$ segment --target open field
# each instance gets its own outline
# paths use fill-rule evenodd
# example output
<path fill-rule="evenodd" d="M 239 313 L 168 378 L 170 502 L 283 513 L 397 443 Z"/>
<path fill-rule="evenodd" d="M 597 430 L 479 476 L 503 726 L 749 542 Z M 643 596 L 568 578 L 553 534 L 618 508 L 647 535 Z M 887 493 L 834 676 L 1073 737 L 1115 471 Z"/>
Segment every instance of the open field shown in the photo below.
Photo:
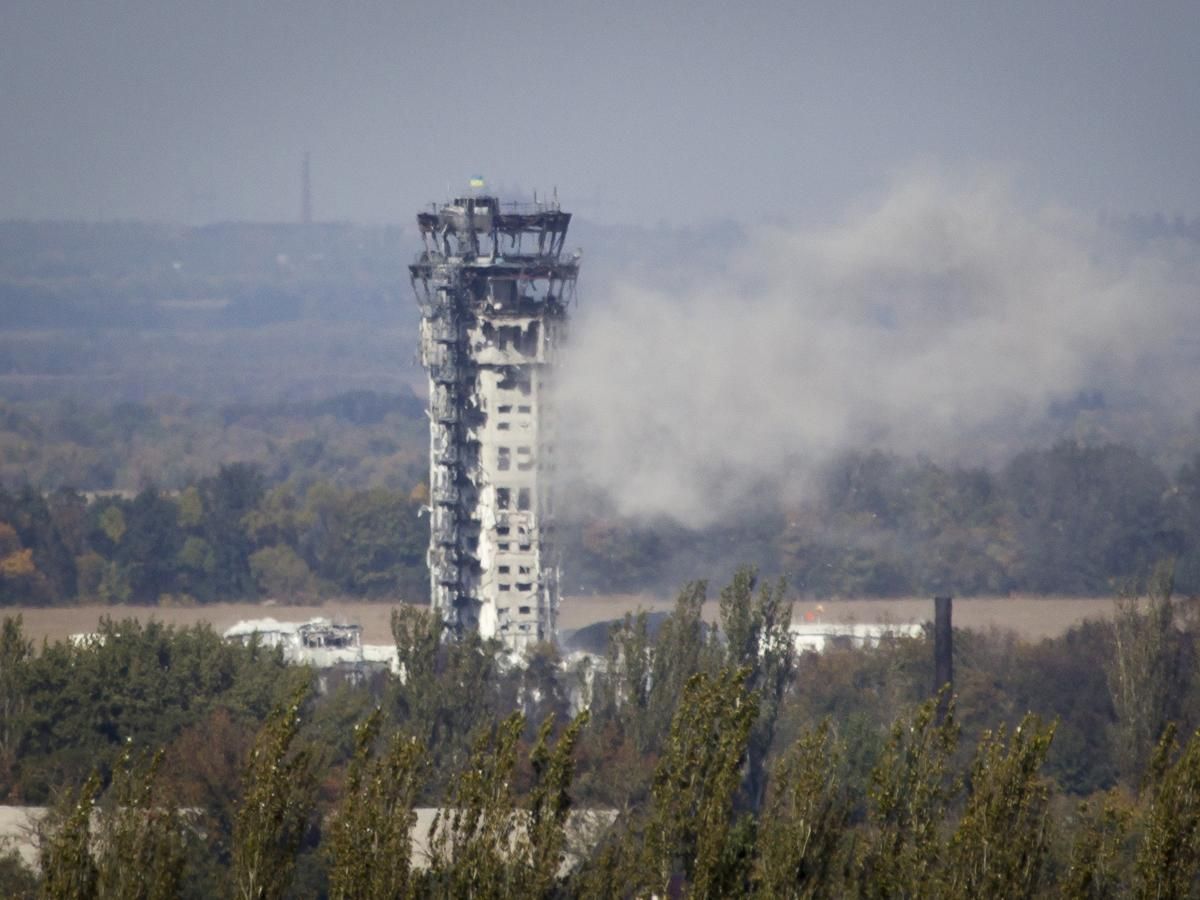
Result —
<path fill-rule="evenodd" d="M 390 643 L 391 602 L 331 601 L 315 606 L 269 606 L 247 603 L 216 604 L 186 608 L 130 607 L 93 605 L 63 608 L 16 607 L 0 609 L 0 615 L 22 615 L 25 634 L 37 642 L 62 640 L 72 634 L 94 630 L 101 617 L 151 619 L 176 626 L 208 621 L 219 632 L 244 619 L 268 617 L 296 621 L 318 616 L 362 625 L 365 643 Z M 972 629 L 1008 628 L 1027 641 L 1058 635 L 1085 619 L 1110 616 L 1113 606 L 1112 598 L 1062 598 L 1019 596 L 957 599 L 954 604 L 954 625 Z M 932 601 L 921 597 L 889 600 L 857 600 L 795 601 L 796 620 L 810 614 L 825 622 L 919 622 L 932 619 Z M 559 626 L 566 630 L 617 617 L 640 607 L 650 610 L 670 610 L 673 600 L 646 595 L 620 595 L 599 597 L 564 597 Z M 716 618 L 717 605 L 714 600 L 705 606 L 705 618 Z"/>
<path fill-rule="evenodd" d="M 954 599 L 953 618 L 956 627 L 978 630 L 996 628 L 1012 630 L 1026 641 L 1059 635 L 1086 619 L 1097 619 L 1112 615 L 1113 598 L 1013 596 Z M 929 598 L 796 600 L 792 617 L 799 622 L 807 616 L 823 622 L 894 623 L 919 623 L 933 619 L 933 602 Z M 641 605 L 647 609 L 667 611 L 672 607 L 674 600 L 642 596 L 564 598 L 559 622 L 562 628 L 576 628 L 607 618 L 613 618 Z M 704 608 L 705 619 L 714 620 L 718 617 L 718 603 L 711 599 Z"/>

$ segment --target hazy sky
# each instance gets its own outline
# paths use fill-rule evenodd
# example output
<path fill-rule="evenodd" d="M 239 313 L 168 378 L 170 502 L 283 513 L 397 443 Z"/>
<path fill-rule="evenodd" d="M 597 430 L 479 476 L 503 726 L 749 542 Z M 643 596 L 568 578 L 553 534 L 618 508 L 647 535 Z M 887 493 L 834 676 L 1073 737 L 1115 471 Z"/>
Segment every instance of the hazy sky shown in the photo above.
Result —
<path fill-rule="evenodd" d="M 321 219 L 409 221 L 415 208 L 481 173 L 497 188 L 557 188 L 566 206 L 599 221 L 691 224 L 726 218 L 804 223 L 825 219 L 856 203 L 874 204 L 908 170 L 1000 168 L 1037 204 L 1064 204 L 1080 211 L 1200 213 L 1200 3 L 1192 2 L 819 3 L 647 2 L 325 2 L 4 0 L 0 16 L 0 218 L 138 218 L 195 222 L 222 219 L 294 220 L 299 216 L 301 155 L 311 151 L 315 213 Z"/>

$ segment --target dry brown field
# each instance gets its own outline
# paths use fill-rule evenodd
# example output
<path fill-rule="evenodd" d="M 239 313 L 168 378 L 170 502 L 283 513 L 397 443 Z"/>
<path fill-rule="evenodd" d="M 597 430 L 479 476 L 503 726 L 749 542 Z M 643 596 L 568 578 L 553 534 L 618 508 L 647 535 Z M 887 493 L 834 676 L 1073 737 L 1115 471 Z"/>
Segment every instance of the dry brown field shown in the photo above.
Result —
<path fill-rule="evenodd" d="M 0 615 L 22 615 L 25 634 L 37 642 L 64 640 L 71 634 L 94 631 L 101 617 L 127 618 L 177 625 L 207 622 L 220 632 L 243 619 L 271 617 L 284 621 L 301 621 L 316 616 L 362 625 L 365 643 L 389 643 L 391 603 L 354 600 L 332 600 L 319 605 L 294 606 L 230 603 L 191 607 L 128 607 L 91 605 L 63 608 L 12 607 L 0 609 Z M 1109 617 L 1113 608 L 1112 598 L 1014 596 L 955 599 L 953 611 L 955 626 L 977 630 L 1002 629 L 1014 631 L 1021 639 L 1033 641 L 1058 635 L 1083 620 Z M 795 620 L 811 616 L 825 622 L 871 622 L 904 623 L 931 620 L 932 600 L 922 598 L 886 599 L 851 599 L 818 601 L 796 600 L 794 610 Z M 560 612 L 560 627 L 566 630 L 617 617 L 640 608 L 669 611 L 672 599 L 647 595 L 564 597 Z M 717 603 L 710 600 L 704 611 L 706 619 L 716 619 Z"/>
<path fill-rule="evenodd" d="M 1114 605 L 1113 598 L 1023 596 L 960 598 L 953 602 L 953 620 L 956 627 L 977 630 L 1003 629 L 1013 631 L 1022 639 L 1032 641 L 1059 635 L 1086 619 L 1098 619 L 1110 616 Z M 793 610 L 793 621 L 810 618 L 829 623 L 916 623 L 933 620 L 933 602 L 927 598 L 899 598 L 895 599 L 840 599 L 819 601 L 796 598 Z M 568 597 L 562 601 L 560 623 L 563 628 L 574 628 L 619 615 L 640 606 L 649 610 L 670 610 L 673 600 L 648 596 Z M 718 614 L 717 601 L 711 599 L 704 607 L 704 618 L 715 621 Z"/>

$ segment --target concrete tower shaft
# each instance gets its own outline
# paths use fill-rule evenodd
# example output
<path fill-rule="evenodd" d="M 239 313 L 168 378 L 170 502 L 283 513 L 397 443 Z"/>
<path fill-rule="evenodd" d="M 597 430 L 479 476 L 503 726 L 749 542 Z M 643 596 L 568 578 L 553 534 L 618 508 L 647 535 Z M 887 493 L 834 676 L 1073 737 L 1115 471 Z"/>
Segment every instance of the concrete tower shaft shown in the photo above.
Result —
<path fill-rule="evenodd" d="M 428 553 L 432 605 L 455 631 L 475 629 L 517 651 L 553 637 L 558 603 L 558 571 L 552 531 L 552 499 L 546 475 L 554 469 L 554 411 L 547 393 L 551 367 L 563 336 L 578 271 L 578 255 L 562 256 L 570 216 L 555 203 L 509 204 L 484 196 L 462 198 L 417 216 L 424 249 L 409 270 L 421 312 L 421 356 L 429 375 L 431 540 Z"/>

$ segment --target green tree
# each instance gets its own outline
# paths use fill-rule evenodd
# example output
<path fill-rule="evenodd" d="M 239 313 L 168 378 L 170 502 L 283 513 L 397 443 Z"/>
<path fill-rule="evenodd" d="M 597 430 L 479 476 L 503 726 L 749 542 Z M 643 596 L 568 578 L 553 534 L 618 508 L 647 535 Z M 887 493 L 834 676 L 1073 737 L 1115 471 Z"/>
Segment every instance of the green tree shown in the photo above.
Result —
<path fill-rule="evenodd" d="M 185 728 L 205 718 L 218 704 L 259 723 L 267 716 L 280 691 L 300 677 L 308 679 L 306 671 L 286 668 L 278 651 L 228 644 L 208 626 L 175 628 L 153 621 L 144 626 L 132 619 L 117 621 L 102 619 L 98 626 L 98 639 L 80 647 L 63 641 L 47 646 L 27 664 L 27 710 L 20 764 L 21 788 L 34 803 L 54 784 L 78 783 L 97 765 L 109 767 L 131 742 L 135 750 L 150 750 L 167 745 Z"/>
<path fill-rule="evenodd" d="M 18 851 L 12 848 L 6 848 L 0 841 L 0 895 L 11 900 L 33 900 L 38 896 L 39 882 L 37 873 L 27 866 Z"/>
<path fill-rule="evenodd" d="M 1118 597 L 1112 628 L 1112 652 L 1106 664 L 1109 687 L 1116 716 L 1116 743 L 1123 774 L 1128 778 L 1135 778 L 1146 771 L 1161 733 L 1176 711 L 1182 690 L 1183 671 L 1180 662 L 1180 642 L 1175 627 L 1172 571 L 1170 565 L 1159 565 L 1153 577 L 1143 604 L 1136 589 L 1127 589 Z"/>
<path fill-rule="evenodd" d="M 314 753 L 312 747 L 297 745 L 301 707 L 309 691 L 306 684 L 273 712 L 256 739 L 245 772 L 245 787 L 234 826 L 231 880 L 234 895 L 241 900 L 271 900 L 282 897 L 289 883 L 296 858 L 315 800 Z"/>
<path fill-rule="evenodd" d="M 176 505 L 153 488 L 146 488 L 129 504 L 124 513 L 125 529 L 114 554 L 114 562 L 118 564 L 130 590 L 130 599 L 137 603 L 156 603 L 161 596 L 175 592 L 178 572 L 176 557 L 183 541 L 178 526 Z"/>
<path fill-rule="evenodd" d="M 945 716 L 938 720 L 939 696 L 923 703 L 908 717 L 897 718 L 882 756 L 872 773 L 868 817 L 871 828 L 862 861 L 860 894 L 869 897 L 918 897 L 930 895 L 942 874 L 943 852 L 940 831 L 950 799 L 958 792 L 949 763 L 958 745 L 959 729 L 954 717 L 954 702 L 949 703 Z"/>
<path fill-rule="evenodd" d="M 554 722 L 554 716 L 547 717 L 540 728 L 536 742 L 530 754 L 533 782 L 529 803 L 528 823 L 524 837 L 528 876 L 525 897 L 551 897 L 557 883 L 559 870 L 563 862 L 567 838 L 566 829 L 572 800 L 570 792 L 575 772 L 575 750 L 582 730 L 588 722 L 589 715 L 586 709 L 573 719 L 555 744 L 551 744 Z"/>
<path fill-rule="evenodd" d="M 184 730 L 168 745 L 161 773 L 164 793 L 182 809 L 188 810 L 188 821 L 205 840 L 189 842 L 188 895 L 198 897 L 220 894 L 228 881 L 227 874 L 231 859 L 233 830 L 239 808 L 241 782 L 256 734 L 258 722 L 248 716 L 236 717 L 227 707 L 217 707 Z"/>
<path fill-rule="evenodd" d="M 663 621 L 654 644 L 650 677 L 650 690 L 646 705 L 645 719 L 637 731 L 644 750 L 656 750 L 665 739 L 674 715 L 682 700 L 687 685 L 695 673 L 711 671 L 716 668 L 715 652 L 707 637 L 702 615 L 707 589 L 706 581 L 691 582 L 680 591 L 672 614 Z"/>
<path fill-rule="evenodd" d="M 1090 446 L 1065 441 L 1048 450 L 1027 451 L 1017 455 L 1004 470 L 1002 484 L 1012 510 L 1019 549 L 1015 578 L 1027 590 L 1050 593 L 1092 593 L 1108 589 L 1109 579 L 1137 577 L 1171 549 L 1161 540 L 1167 529 L 1167 510 L 1162 501 L 1169 487 L 1165 476 L 1154 464 L 1130 448 L 1113 444 Z"/>
<path fill-rule="evenodd" d="M 746 689 L 747 670 L 723 669 L 714 675 L 699 673 L 690 678 L 684 688 L 655 777 L 652 793 L 653 801 L 645 831 L 644 883 L 638 887 L 664 894 L 673 878 L 680 875 L 689 886 L 689 896 L 698 898 L 723 897 L 743 893 L 749 873 L 735 852 L 735 832 L 732 819 L 734 797 L 740 783 L 750 732 L 757 715 L 757 697 Z"/>
<path fill-rule="evenodd" d="M 1176 476 L 1174 488 L 1169 499 L 1172 529 L 1178 537 L 1176 576 L 1179 590 L 1185 595 L 1200 595 L 1200 454 L 1196 454 L 1191 460 L 1182 466 Z"/>
<path fill-rule="evenodd" d="M 572 674 L 579 682 L 591 714 L 590 724 L 581 737 L 578 791 L 589 803 L 617 808 L 626 813 L 647 800 L 655 759 L 646 751 L 656 740 L 650 729 L 648 708 L 651 686 L 652 647 L 647 613 L 640 609 L 636 615 L 627 613 L 623 621 L 609 627 L 605 661 L 599 665 L 582 664 Z"/>
<path fill-rule="evenodd" d="M 125 517 L 119 502 L 111 502 L 97 508 L 96 525 L 100 532 L 108 541 L 112 548 L 119 545 L 126 531 Z"/>
<path fill-rule="evenodd" d="M 122 605 L 130 602 L 133 597 L 133 590 L 126 570 L 116 562 L 109 562 L 103 569 L 97 592 L 99 602 L 110 605 Z"/>
<path fill-rule="evenodd" d="M 292 531 L 302 521 L 306 523 L 303 554 L 318 575 L 352 594 L 372 596 L 400 596 L 422 600 L 428 596 L 428 574 L 425 562 L 428 533 L 418 516 L 419 504 L 401 493 L 378 489 L 353 492 L 341 491 L 321 482 L 309 490 L 304 509 L 295 515 L 286 508 L 276 508 L 284 501 L 273 497 L 272 507 L 251 519 L 263 533 Z"/>
<path fill-rule="evenodd" d="M 14 617 L 5 616 L 0 624 L 0 797 L 7 795 L 13 784 L 18 753 L 27 725 L 28 699 L 28 666 L 33 653 L 33 643 L 25 639 L 22 629 L 22 616 Z"/>
<path fill-rule="evenodd" d="M 417 505 L 403 496 L 379 489 L 351 495 L 346 524 L 347 552 L 344 583 L 357 594 L 423 597 L 427 589 L 428 577 L 425 560 L 428 537 L 417 515 Z"/>
<path fill-rule="evenodd" d="M 559 870 L 564 859 L 567 820 L 571 805 L 570 789 L 574 776 L 574 754 L 579 735 L 587 721 L 586 712 L 575 718 L 553 744 L 554 718 L 544 720 L 529 758 L 533 781 L 526 806 L 519 804 L 514 784 L 526 718 L 519 712 L 477 736 L 470 761 L 457 776 L 450 791 L 449 805 L 435 816 L 431 839 L 431 866 L 427 887 L 434 897 L 504 898 L 509 897 L 549 898 L 559 896 Z"/>
<path fill-rule="evenodd" d="M 1134 897 L 1162 900 L 1195 896 L 1200 875 L 1200 732 L 1194 733 L 1177 759 L 1172 764 L 1169 757 L 1176 748 L 1174 725 L 1163 734 L 1149 766 L 1147 806 L 1143 819 L 1143 835 L 1135 863 Z"/>
<path fill-rule="evenodd" d="M 355 730 L 356 750 L 350 765 L 342 801 L 329 831 L 329 894 L 335 900 L 382 900 L 415 896 L 417 884 L 412 869 L 411 827 L 417 822 L 414 807 L 424 776 L 425 749 L 417 740 L 398 732 L 391 737 L 381 755 L 374 753 L 383 713 L 378 708 Z"/>
<path fill-rule="evenodd" d="M 431 750 L 434 775 L 455 769 L 468 749 L 470 736 L 481 722 L 488 721 L 497 709 L 501 678 L 497 668 L 495 646 L 482 641 L 475 632 L 456 640 L 444 640 L 444 624 L 436 613 L 425 608 L 402 605 L 393 611 L 391 619 L 393 637 L 396 644 L 401 677 L 391 683 L 391 701 L 396 721 Z"/>
<path fill-rule="evenodd" d="M 212 594 L 215 598 L 226 599 L 254 598 L 256 591 L 249 560 L 253 547 L 247 528 L 247 518 L 256 508 L 264 492 L 264 480 L 260 469 L 247 464 L 223 465 L 216 475 L 204 479 L 196 486 L 201 497 L 204 516 L 201 536 L 207 541 L 214 555 Z"/>
<path fill-rule="evenodd" d="M 0 523 L 7 523 L 13 528 L 21 546 L 30 551 L 30 556 L 39 577 L 26 583 L 25 588 L 29 593 L 21 602 L 43 605 L 61 602 L 76 595 L 76 578 L 74 556 L 57 527 L 50 506 L 42 493 L 27 485 L 14 494 L 0 489 Z M 0 603 L 7 599 L 0 594 Z M 0 578 L 1 593 L 4 579 Z"/>
<path fill-rule="evenodd" d="M 245 522 L 249 534 L 256 545 L 262 547 L 279 544 L 302 549 L 306 535 L 314 523 L 315 513 L 313 508 L 306 505 L 293 484 L 285 483 L 273 487 L 264 494 L 257 505 L 246 515 Z"/>
<path fill-rule="evenodd" d="M 287 603 L 307 602 L 313 600 L 318 591 L 317 581 L 306 563 L 290 546 L 275 545 L 258 550 L 249 559 L 251 571 L 260 594 L 266 597 L 279 599 Z"/>
<path fill-rule="evenodd" d="M 59 820 L 43 838 L 39 854 L 41 875 L 40 896 L 49 900 L 88 900 L 97 896 L 97 867 L 91 852 L 91 821 L 94 807 L 101 790 L 100 778 L 94 773 L 77 792 L 67 792 L 59 802 L 52 817 Z"/>
<path fill-rule="evenodd" d="M 1124 876 L 1124 850 L 1133 816 L 1133 811 L 1128 802 L 1114 791 L 1100 799 L 1098 810 L 1092 803 L 1086 802 L 1080 805 L 1079 815 L 1081 825 L 1072 845 L 1067 869 L 1058 885 L 1061 896 L 1070 900 L 1108 900 L 1128 896 L 1128 883 Z"/>
<path fill-rule="evenodd" d="M 592 708 L 607 719 L 619 721 L 631 732 L 638 748 L 647 748 L 653 743 L 653 736 L 647 732 L 649 726 L 647 715 L 651 686 L 652 649 L 646 611 L 641 610 L 635 615 L 627 613 L 622 623 L 613 627 L 609 635 L 606 667 L 594 676 Z"/>
<path fill-rule="evenodd" d="M 1003 726 L 983 736 L 971 765 L 967 803 L 949 845 L 947 882 L 951 896 L 994 898 L 1034 897 L 1038 892 L 1049 845 L 1048 787 L 1039 774 L 1053 738 L 1054 726 L 1045 727 L 1030 713 L 1008 736 Z"/>
<path fill-rule="evenodd" d="M 212 548 L 204 538 L 194 535 L 188 535 L 184 540 L 176 559 L 178 588 L 185 593 L 206 602 L 215 598 L 217 560 Z"/>
<path fill-rule="evenodd" d="M 184 880 L 185 842 L 185 824 L 179 810 L 162 792 L 159 772 L 164 753 L 160 751 L 141 763 L 136 762 L 132 753 L 127 751 L 114 769 L 112 782 L 106 794 L 92 842 L 97 868 L 97 897 L 114 900 L 166 900 L 177 897 Z"/>
<path fill-rule="evenodd" d="M 845 775 L 845 745 L 835 737 L 830 721 L 826 720 L 805 735 L 777 762 L 772 774 L 772 791 L 760 822 L 755 880 L 758 893 L 769 898 L 839 897 L 848 892 L 847 877 L 851 806 Z"/>
<path fill-rule="evenodd" d="M 519 890 L 523 885 L 517 881 L 523 866 L 514 865 L 513 849 L 517 810 L 512 783 L 517 763 L 519 742 L 525 723 L 523 714 L 515 713 L 478 737 L 470 760 L 454 781 L 447 806 L 437 813 L 431 831 L 429 885 L 432 896 L 448 898 L 503 898 L 526 895 Z"/>
<path fill-rule="evenodd" d="M 777 721 L 785 693 L 794 675 L 795 648 L 791 635 L 792 602 L 785 600 L 786 588 L 781 579 L 774 587 L 764 585 L 755 593 L 757 575 L 753 569 L 744 566 L 735 574 L 731 584 L 721 591 L 720 604 L 721 623 L 726 643 L 726 665 L 735 668 L 745 667 L 749 673 L 746 687 L 759 696 L 759 715 L 751 732 L 748 752 L 745 791 L 750 808 L 755 811 L 761 809 L 766 791 L 766 760 L 775 734 Z"/>
<path fill-rule="evenodd" d="M 177 519 L 180 526 L 185 529 L 192 529 L 200 527 L 204 518 L 203 498 L 195 485 L 190 485 L 179 493 L 176 499 L 177 509 Z"/>

